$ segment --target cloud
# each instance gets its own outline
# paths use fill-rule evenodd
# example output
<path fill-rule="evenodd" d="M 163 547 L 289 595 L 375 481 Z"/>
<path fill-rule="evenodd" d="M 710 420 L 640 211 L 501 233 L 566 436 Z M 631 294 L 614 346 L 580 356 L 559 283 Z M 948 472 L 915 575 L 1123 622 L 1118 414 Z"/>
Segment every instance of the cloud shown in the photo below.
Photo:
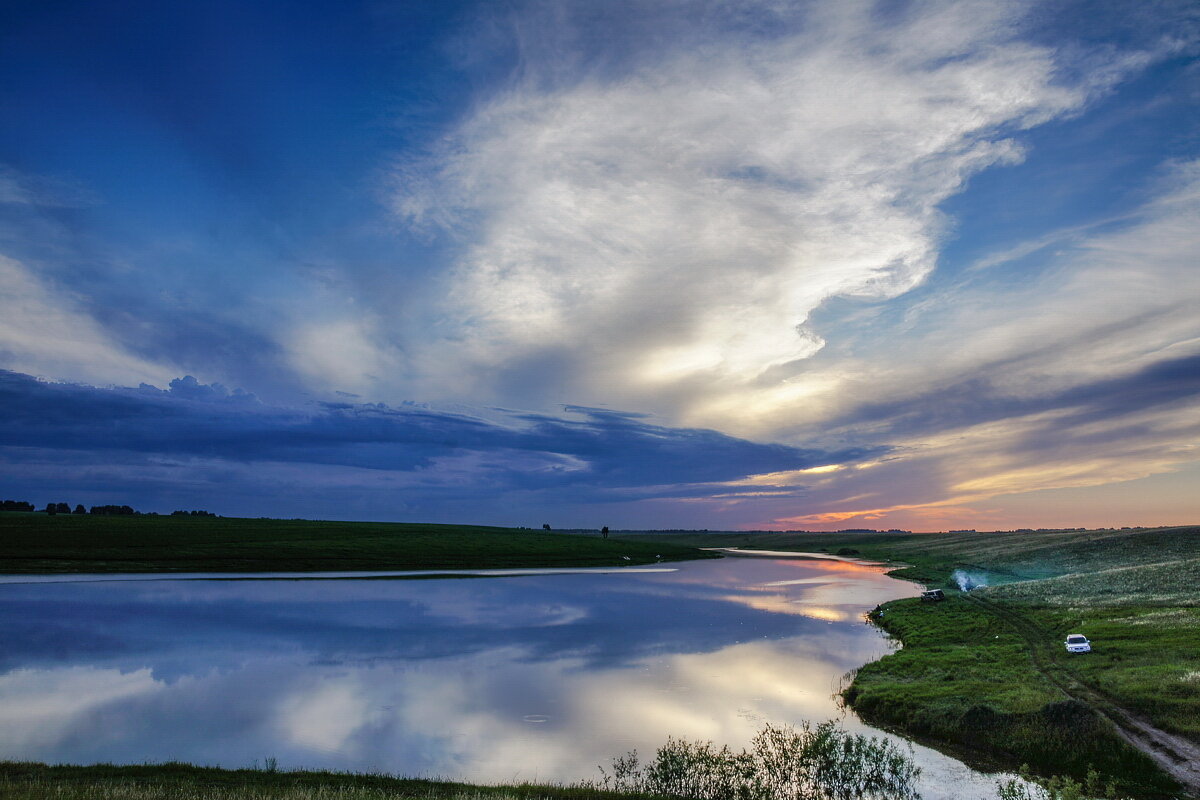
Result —
<path fill-rule="evenodd" d="M 129 351 L 83 310 L 78 298 L 68 291 L 56 290 L 47 285 L 22 263 L 0 255 L 0 300 L 5 311 L 0 317 L 0 358 L 5 367 L 42 374 L 91 380 L 132 382 L 164 379 L 170 375 L 170 368 L 144 359 Z"/>
<path fill-rule="evenodd" d="M 0 205 L 7 205 L 54 208 L 68 208 L 88 205 L 96 201 L 92 194 L 81 187 L 64 181 L 22 173 L 5 164 L 0 164 Z"/>
<path fill-rule="evenodd" d="M 525 7 L 520 30 L 526 38 L 552 40 L 522 50 L 521 81 L 484 103 L 445 140 L 431 162 L 405 165 L 395 208 L 414 224 L 451 228 L 460 238 L 460 256 L 444 312 L 460 323 L 451 338 L 415 356 L 427 386 L 518 402 L 551 396 L 603 398 L 608 403 L 710 422 L 737 407 L 802 403 L 806 393 L 782 385 L 825 345 L 809 318 L 824 301 L 840 296 L 886 301 L 922 283 L 934 268 L 946 222 L 937 207 L 983 168 L 1022 158 L 1012 133 L 1079 110 L 1091 96 L 1146 60 L 1143 55 L 1111 56 L 1097 77 L 1064 83 L 1055 51 L 1016 39 L 1023 3 L 920 3 L 883 15 L 872 2 L 847 2 L 781 10 L 774 4 L 750 4 L 737 13 L 715 3 L 671 5 L 672 45 L 648 51 L 638 20 L 664 22 L 641 3 L 627 4 L 634 22 L 599 21 L 598 38 L 612 37 L 626 67 L 582 65 L 554 45 L 584 21 L 567 12 L 541 16 Z M 688 9 L 705 23 L 682 23 Z"/>
<path fill-rule="evenodd" d="M 427 37 L 460 61 L 461 75 L 437 64 L 439 111 L 358 153 L 364 161 L 436 136 L 426 151 L 396 154 L 387 211 L 372 207 L 356 177 L 314 156 L 330 135 L 275 140 L 306 125 L 243 130 L 285 157 L 289 182 L 263 182 L 275 169 L 233 169 L 222 114 L 185 127 L 213 141 L 157 148 L 160 134 L 119 137 L 132 151 L 85 176 L 144 174 L 146 182 L 96 183 L 97 191 L 0 167 L 1 367 L 5 368 L 2 467 L 16 488 L 62 486 L 83 499 L 105 485 L 171 508 L 219 495 L 239 510 L 300 515 L 509 520 L 548 507 L 638 525 L 729 527 L 924 513 L 971 513 L 988 496 L 1134 479 L 1194 462 L 1195 255 L 1196 165 L 1176 162 L 1144 208 L 1131 210 L 1140 168 L 1168 146 L 1166 134 L 1122 151 L 1117 118 L 1180 121 L 1190 72 L 1168 56 L 1195 51 L 1195 5 L 1173 0 L 1130 12 L 1128 5 L 922 0 L 913 3 L 680 0 L 564 4 L 523 0 L 472 11 L 475 28 L 446 44 L 446 20 Z M 1063 194 L 1061 226 L 1020 208 L 994 230 L 979 208 L 1009 213 L 1004 185 Z M 144 387 L 140 390 L 29 382 L 23 376 Z M 147 116 L 178 128 L 177 97 Z M 1082 173 L 1113 200 L 1089 205 Z M 1063 125 L 1107 95 L 1115 100 L 1094 116 Z M 74 174 L 57 164 L 25 159 L 47 175 Z M 436 410 L 400 402 L 409 397 L 437 401 Z M 356 402 L 305 405 L 315 396 Z M 340 177 L 313 182 L 314 166 Z"/>
<path fill-rule="evenodd" d="M 59 491 L 99 484 L 111 492 L 144 492 L 154 484 L 196 496 L 218 494 L 238 504 L 257 494 L 256 513 L 266 513 L 295 501 L 286 497 L 301 485 L 314 492 L 369 494 L 370 514 L 394 516 L 402 504 L 446 504 L 435 513 L 454 515 L 453 501 L 471 500 L 477 509 L 476 520 L 488 516 L 487 506 L 510 493 L 554 492 L 563 500 L 606 502 L 702 495 L 717 484 L 755 474 L 859 459 L 883 452 L 878 448 L 860 446 L 833 451 L 749 442 L 710 430 L 663 427 L 637 415 L 587 408 L 568 408 L 569 417 L 493 411 L 490 419 L 411 405 L 328 403 L 295 408 L 266 405 L 249 394 L 201 384 L 190 376 L 172 381 L 169 391 L 153 387 L 101 389 L 83 385 L 43 382 L 18 373 L 0 372 L 0 403 L 7 411 L 0 423 L 4 473 L 24 481 L 56 483 Z M 402 503 L 391 495 L 403 491 Z"/>
<path fill-rule="evenodd" d="M 1182 469 L 1200 458 L 1200 326 L 1194 312 L 1200 297 L 1194 262 L 1200 239 L 1193 222 L 1200 213 L 1200 163 L 1173 164 L 1158 181 L 1158 193 L 1121 226 L 1078 239 L 1073 246 L 1047 255 L 1019 281 L 999 281 L 977 272 L 933 297 L 913 302 L 920 309 L 907 326 L 884 328 L 884 335 L 859 342 L 857 358 L 825 365 L 826 395 L 812 402 L 821 413 L 793 413 L 789 435 L 812 442 L 826 437 L 891 445 L 891 453 L 868 469 L 843 469 L 809 485 L 804 504 L 813 512 L 780 516 L 780 524 L 793 525 L 849 519 L 899 519 L 915 509 L 961 508 L 995 496 L 1041 490 L 1101 486 Z M 1088 515 L 1085 496 L 1075 510 L 1079 519 Z M 773 482 L 758 480 L 756 490 Z"/>
<path fill-rule="evenodd" d="M 337 386 L 341 390 L 351 389 L 356 390 L 368 389 L 397 368 L 400 361 L 393 348 L 382 339 L 374 321 L 361 318 L 325 322 L 307 322 L 290 331 L 284 339 L 290 364 L 296 372 L 319 386 Z"/>

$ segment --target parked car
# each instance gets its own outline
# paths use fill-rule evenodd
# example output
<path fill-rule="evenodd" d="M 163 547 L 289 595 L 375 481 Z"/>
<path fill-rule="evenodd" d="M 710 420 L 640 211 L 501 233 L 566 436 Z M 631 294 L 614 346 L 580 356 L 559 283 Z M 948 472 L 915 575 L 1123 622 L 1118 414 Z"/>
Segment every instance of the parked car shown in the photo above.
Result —
<path fill-rule="evenodd" d="M 1088 639 L 1081 634 L 1071 634 L 1067 636 L 1065 643 L 1066 650 L 1070 653 L 1081 653 L 1090 652 L 1092 648 Z"/>

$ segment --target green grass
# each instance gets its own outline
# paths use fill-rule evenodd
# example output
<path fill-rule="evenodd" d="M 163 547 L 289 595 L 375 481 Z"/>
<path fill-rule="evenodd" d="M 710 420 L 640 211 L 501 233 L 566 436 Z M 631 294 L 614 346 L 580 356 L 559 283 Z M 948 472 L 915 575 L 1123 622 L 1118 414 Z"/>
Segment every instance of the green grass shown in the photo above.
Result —
<path fill-rule="evenodd" d="M 54 573 L 235 572 L 282 571 L 286 572 L 615 566 L 710 556 L 689 546 L 478 526 L 159 516 L 48 515 L 40 513 L 0 512 L 0 574 Z"/>
<path fill-rule="evenodd" d="M 1200 527 L 1154 529 L 940 534 L 781 534 L 759 533 L 648 535 L 645 539 L 679 544 L 836 553 L 848 548 L 865 558 L 906 563 L 892 575 L 947 589 L 950 600 L 934 604 L 905 599 L 885 604 L 880 624 L 904 643 L 904 648 L 860 669 L 846 694 L 852 706 L 868 719 L 949 750 L 976 763 L 1010 766 L 1028 763 L 1043 774 L 1067 774 L 1082 780 L 1090 763 L 1132 795 L 1152 796 L 1170 791 L 1170 784 L 1149 761 L 1124 743 L 1094 710 L 1125 709 L 1144 716 L 1162 729 L 1200 741 Z M 965 596 L 957 592 L 950 574 L 959 568 L 985 575 L 992 586 Z M 1066 654 L 1061 643 L 1070 632 L 1082 632 L 1093 641 L 1094 653 L 1077 656 Z M 1059 686 L 1078 686 L 1088 705 L 1070 702 Z"/>
<path fill-rule="evenodd" d="M 134 766 L 50 766 L 34 763 L 0 762 L 0 800 L 201 800 L 406 800 L 410 798 L 456 800 L 530 800 L 637 799 L 643 795 L 602 791 L 593 788 L 545 785 L 480 786 L 449 782 L 411 779 L 382 775 L 308 771 L 229 770 L 176 763 Z"/>
<path fill-rule="evenodd" d="M 1122 793 L 1141 797 L 1170 796 L 1174 786 L 1147 757 L 1126 745 L 1107 722 L 1086 705 L 1070 699 L 1034 666 L 1027 644 L 1006 621 L 956 592 L 941 604 L 909 599 L 884 604 L 880 625 L 903 641 L 906 647 L 860 669 L 844 697 L 868 721 L 900 730 L 920 740 L 951 745 L 951 751 L 978 765 L 1014 767 L 1026 763 L 1041 775 L 1063 774 L 1082 779 L 1090 766 L 1115 782 Z"/>
<path fill-rule="evenodd" d="M 1081 632 L 1094 642 L 1093 652 L 1082 657 L 1069 657 L 1054 648 L 1051 653 L 1057 667 L 1124 707 L 1143 714 L 1160 728 L 1200 741 L 1200 557 L 1166 563 L 1111 569 L 1001 586 L 985 591 L 982 596 L 1017 612 L 1044 631 L 1058 633 Z"/>

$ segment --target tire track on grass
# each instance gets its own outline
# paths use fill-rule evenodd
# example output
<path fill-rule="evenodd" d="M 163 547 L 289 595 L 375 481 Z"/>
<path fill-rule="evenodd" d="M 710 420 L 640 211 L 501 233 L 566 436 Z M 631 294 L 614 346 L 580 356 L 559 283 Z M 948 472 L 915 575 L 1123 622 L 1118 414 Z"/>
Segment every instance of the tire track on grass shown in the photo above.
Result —
<path fill-rule="evenodd" d="M 1122 707 L 1110 697 L 1086 683 L 1068 667 L 1060 663 L 1050 649 L 1050 635 L 1033 621 L 1004 606 L 965 592 L 963 597 L 1006 621 L 1027 643 L 1035 668 L 1048 680 L 1070 698 L 1086 704 L 1114 726 L 1120 736 L 1132 746 L 1144 753 L 1176 780 L 1194 797 L 1200 797 L 1200 746 L 1190 740 L 1155 727 L 1146 717 Z"/>

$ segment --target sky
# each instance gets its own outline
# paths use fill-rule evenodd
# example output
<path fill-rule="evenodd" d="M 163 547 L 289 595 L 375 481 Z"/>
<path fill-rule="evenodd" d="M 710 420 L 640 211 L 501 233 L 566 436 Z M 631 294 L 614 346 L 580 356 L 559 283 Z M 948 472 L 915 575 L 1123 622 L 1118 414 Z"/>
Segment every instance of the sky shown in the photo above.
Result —
<path fill-rule="evenodd" d="M 0 16 L 0 497 L 38 503 L 128 504 L 145 511 L 203 508 L 226 515 L 630 528 L 938 530 L 1184 524 L 1200 521 L 1200 12 L 1192 0 L 1026 2 L 1022 0 L 518 0 L 432 3 L 403 0 L 172 3 L 11 0 Z"/>

